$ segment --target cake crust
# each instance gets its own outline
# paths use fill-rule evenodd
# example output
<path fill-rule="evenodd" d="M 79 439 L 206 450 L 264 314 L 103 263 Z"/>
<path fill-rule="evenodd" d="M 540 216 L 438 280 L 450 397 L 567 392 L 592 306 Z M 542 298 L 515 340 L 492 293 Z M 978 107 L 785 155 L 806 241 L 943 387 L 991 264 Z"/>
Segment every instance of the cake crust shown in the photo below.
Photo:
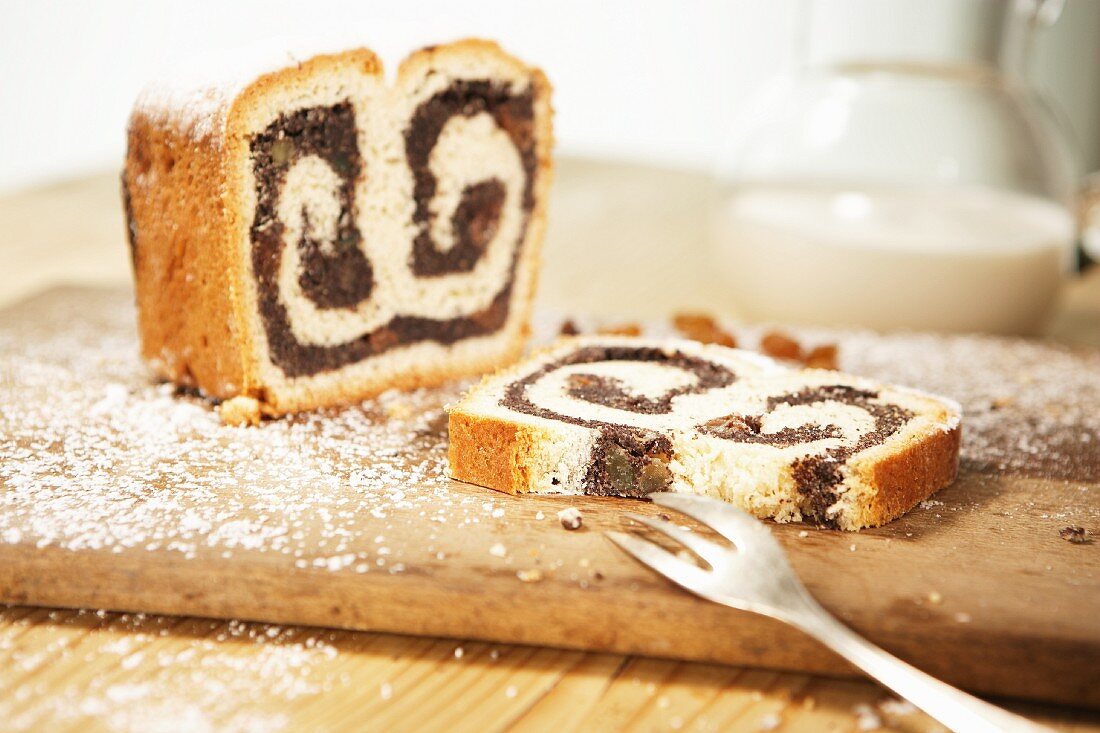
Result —
<path fill-rule="evenodd" d="M 764 481 L 794 496 L 757 504 L 752 497 L 729 492 L 716 494 L 757 515 L 784 521 L 806 520 L 847 530 L 878 526 L 897 518 L 956 479 L 961 431 L 957 404 L 918 392 L 813 369 L 791 370 L 753 354 L 754 361 L 764 360 L 766 368 L 778 370 L 759 382 L 789 378 L 793 390 L 805 379 L 809 385 L 832 385 L 875 390 L 874 404 L 904 403 L 905 419 L 881 444 L 855 451 L 850 459 L 839 459 L 844 468 L 827 507 L 815 516 L 812 498 L 798 493 L 797 463 L 819 454 L 827 456 L 835 442 L 826 425 L 785 429 L 773 435 L 794 435 L 800 430 L 820 430 L 823 434 L 804 433 L 806 450 L 802 452 L 780 439 L 773 442 L 791 451 L 772 467 Z M 570 439 L 565 428 L 545 416 L 511 412 L 501 395 L 522 380 L 537 386 L 538 368 L 584 348 L 642 344 L 675 352 L 687 349 L 692 355 L 722 357 L 722 352 L 743 353 L 717 346 L 686 346 L 685 342 L 598 337 L 563 340 L 516 366 L 485 378 L 449 409 L 448 473 L 452 478 L 509 493 L 593 493 L 591 469 L 583 480 L 569 480 L 579 472 L 560 466 L 564 456 L 593 451 L 582 460 L 598 461 L 597 448 L 576 440 L 547 459 L 547 445 L 565 445 Z M 708 493 L 707 483 L 692 485 L 677 474 L 656 490 L 675 490 Z M 674 475 L 686 470 L 687 458 L 661 456 Z M 585 419 L 586 426 L 603 426 L 607 411 Z M 764 464 L 766 451 L 762 448 L 747 459 Z M 695 440 L 681 436 L 673 452 Z M 619 495 L 642 496 L 649 490 L 628 490 Z M 603 404 L 624 405 L 618 397 Z M 706 454 L 695 466 L 710 460 Z M 738 364 L 736 356 L 727 363 Z"/>
<path fill-rule="evenodd" d="M 278 95 L 326 74 L 382 80 L 382 65 L 367 48 L 322 55 L 259 75 L 236 93 L 228 93 L 199 119 L 171 106 L 139 102 L 131 118 L 122 186 L 134 269 L 142 355 L 162 377 L 220 400 L 241 396 L 257 399 L 264 414 L 273 415 L 360 400 L 390 388 L 410 389 L 492 369 L 516 359 L 525 344 L 546 215 L 545 204 L 552 176 L 551 87 L 544 74 L 509 55 L 490 41 L 471 39 L 417 51 L 401 63 L 391 90 L 411 87 L 437 67 L 489 64 L 529 83 L 534 102 L 534 157 L 533 200 L 518 249 L 507 317 L 492 348 L 470 349 L 457 360 L 410 356 L 407 368 L 297 380 L 286 378 L 270 362 L 269 344 L 256 315 L 259 307 L 249 264 L 250 233 L 254 194 L 248 164 L 256 125 Z"/>
<path fill-rule="evenodd" d="M 901 516 L 919 503 L 928 499 L 938 490 L 951 484 L 957 476 L 959 451 L 962 433 L 961 422 L 941 431 L 931 432 L 921 440 L 906 447 L 869 467 L 869 475 L 864 479 L 874 490 L 871 500 L 853 520 L 860 527 L 880 526 Z"/>
<path fill-rule="evenodd" d="M 468 413 L 452 412 L 448 423 L 449 438 L 448 455 L 451 478 L 483 486 L 514 495 L 525 492 L 529 486 L 529 459 L 539 438 L 543 435 L 531 427 L 493 420 Z"/>

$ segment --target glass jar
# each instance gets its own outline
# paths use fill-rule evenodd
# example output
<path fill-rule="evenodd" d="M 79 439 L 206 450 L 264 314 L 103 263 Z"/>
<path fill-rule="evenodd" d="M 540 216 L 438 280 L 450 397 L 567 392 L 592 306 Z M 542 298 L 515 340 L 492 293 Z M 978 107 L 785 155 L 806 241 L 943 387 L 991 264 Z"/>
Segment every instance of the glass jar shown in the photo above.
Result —
<path fill-rule="evenodd" d="M 739 313 L 754 320 L 1002 333 L 1033 333 L 1040 329 L 1070 268 L 1076 233 L 1073 199 L 1078 175 L 1064 132 L 1023 75 L 1034 32 L 1057 17 L 1061 4 L 1030 0 L 810 0 L 805 7 L 802 62 L 794 75 L 771 87 L 747 131 L 730 144 L 718 170 L 720 195 L 712 223 L 714 255 Z"/>

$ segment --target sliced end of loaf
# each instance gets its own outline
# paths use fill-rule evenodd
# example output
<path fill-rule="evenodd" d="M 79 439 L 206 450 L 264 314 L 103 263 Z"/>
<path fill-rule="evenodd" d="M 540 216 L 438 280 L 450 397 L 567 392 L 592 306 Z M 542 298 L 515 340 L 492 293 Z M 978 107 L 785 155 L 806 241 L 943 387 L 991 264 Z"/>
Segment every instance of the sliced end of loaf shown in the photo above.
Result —
<path fill-rule="evenodd" d="M 526 340 L 551 173 L 550 88 L 544 76 L 488 42 L 470 40 L 419 51 L 402 64 L 392 86 L 385 82 L 379 60 L 367 49 L 317 56 L 216 91 L 146 95 L 133 115 L 124 184 L 133 239 L 143 351 L 166 377 L 221 398 L 244 395 L 258 399 L 268 415 L 354 401 L 393 387 L 410 388 L 489 370 L 516 358 Z M 144 160 L 171 157 L 186 164 L 175 176 L 169 164 L 150 173 Z M 191 112 L 172 105 L 195 105 Z"/>

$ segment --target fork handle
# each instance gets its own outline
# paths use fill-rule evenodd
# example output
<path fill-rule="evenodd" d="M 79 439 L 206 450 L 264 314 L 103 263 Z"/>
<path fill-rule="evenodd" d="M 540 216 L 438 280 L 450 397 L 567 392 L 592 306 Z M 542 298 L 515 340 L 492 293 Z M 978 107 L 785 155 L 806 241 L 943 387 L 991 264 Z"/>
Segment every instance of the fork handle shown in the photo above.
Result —
<path fill-rule="evenodd" d="M 814 601 L 809 601 L 812 605 L 797 617 L 790 619 L 792 624 L 830 648 L 858 668 L 950 729 L 957 732 L 1024 733 L 1052 732 L 1048 728 L 963 692 L 921 671 L 869 642 L 840 622 Z"/>

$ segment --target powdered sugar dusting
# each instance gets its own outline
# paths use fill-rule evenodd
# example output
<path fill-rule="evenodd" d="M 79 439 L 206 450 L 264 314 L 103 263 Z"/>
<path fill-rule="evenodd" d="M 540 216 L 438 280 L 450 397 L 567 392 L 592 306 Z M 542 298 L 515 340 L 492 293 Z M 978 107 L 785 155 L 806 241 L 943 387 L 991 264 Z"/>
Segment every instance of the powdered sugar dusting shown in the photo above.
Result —
<path fill-rule="evenodd" d="M 178 60 L 145 87 L 136 101 L 136 110 L 161 122 L 176 125 L 195 139 L 211 138 L 216 141 L 221 139 L 228 110 L 234 99 L 251 83 L 264 74 L 296 65 L 316 55 L 355 47 L 354 43 L 342 43 L 336 39 L 282 39 L 274 38 L 230 48 L 213 49 Z"/>
<path fill-rule="evenodd" d="M 8 671 L 17 673 L 21 684 L 8 688 L 0 698 L 0 714 L 6 730 L 55 730 L 95 721 L 97 729 L 150 733 L 265 733 L 288 729 L 292 721 L 286 712 L 294 703 L 349 689 L 352 682 L 342 667 L 347 654 L 358 654 L 353 633 L 237 621 L 218 621 L 85 611 L 38 610 L 21 616 L 19 610 L 0 608 L 5 633 L 0 636 L 0 651 Z M 98 670 L 95 674 L 80 674 L 85 666 Z M 54 678 L 37 672 L 52 669 Z"/>
<path fill-rule="evenodd" d="M 373 546 L 369 553 L 361 549 L 365 529 L 427 517 L 434 521 L 475 523 L 499 517 L 498 497 L 473 488 L 456 494 L 445 475 L 445 402 L 456 397 L 462 385 L 410 393 L 391 392 L 352 408 L 305 414 L 251 428 L 225 427 L 207 402 L 151 380 L 138 359 L 132 306 L 120 296 L 100 296 L 103 302 L 89 310 L 87 299 L 56 303 L 43 324 L 0 328 L 0 451 L 5 457 L 0 469 L 0 540 L 79 550 L 146 550 L 192 557 L 214 551 L 227 558 L 237 551 L 275 552 L 294 557 L 297 567 L 399 571 L 409 548 Z"/>

